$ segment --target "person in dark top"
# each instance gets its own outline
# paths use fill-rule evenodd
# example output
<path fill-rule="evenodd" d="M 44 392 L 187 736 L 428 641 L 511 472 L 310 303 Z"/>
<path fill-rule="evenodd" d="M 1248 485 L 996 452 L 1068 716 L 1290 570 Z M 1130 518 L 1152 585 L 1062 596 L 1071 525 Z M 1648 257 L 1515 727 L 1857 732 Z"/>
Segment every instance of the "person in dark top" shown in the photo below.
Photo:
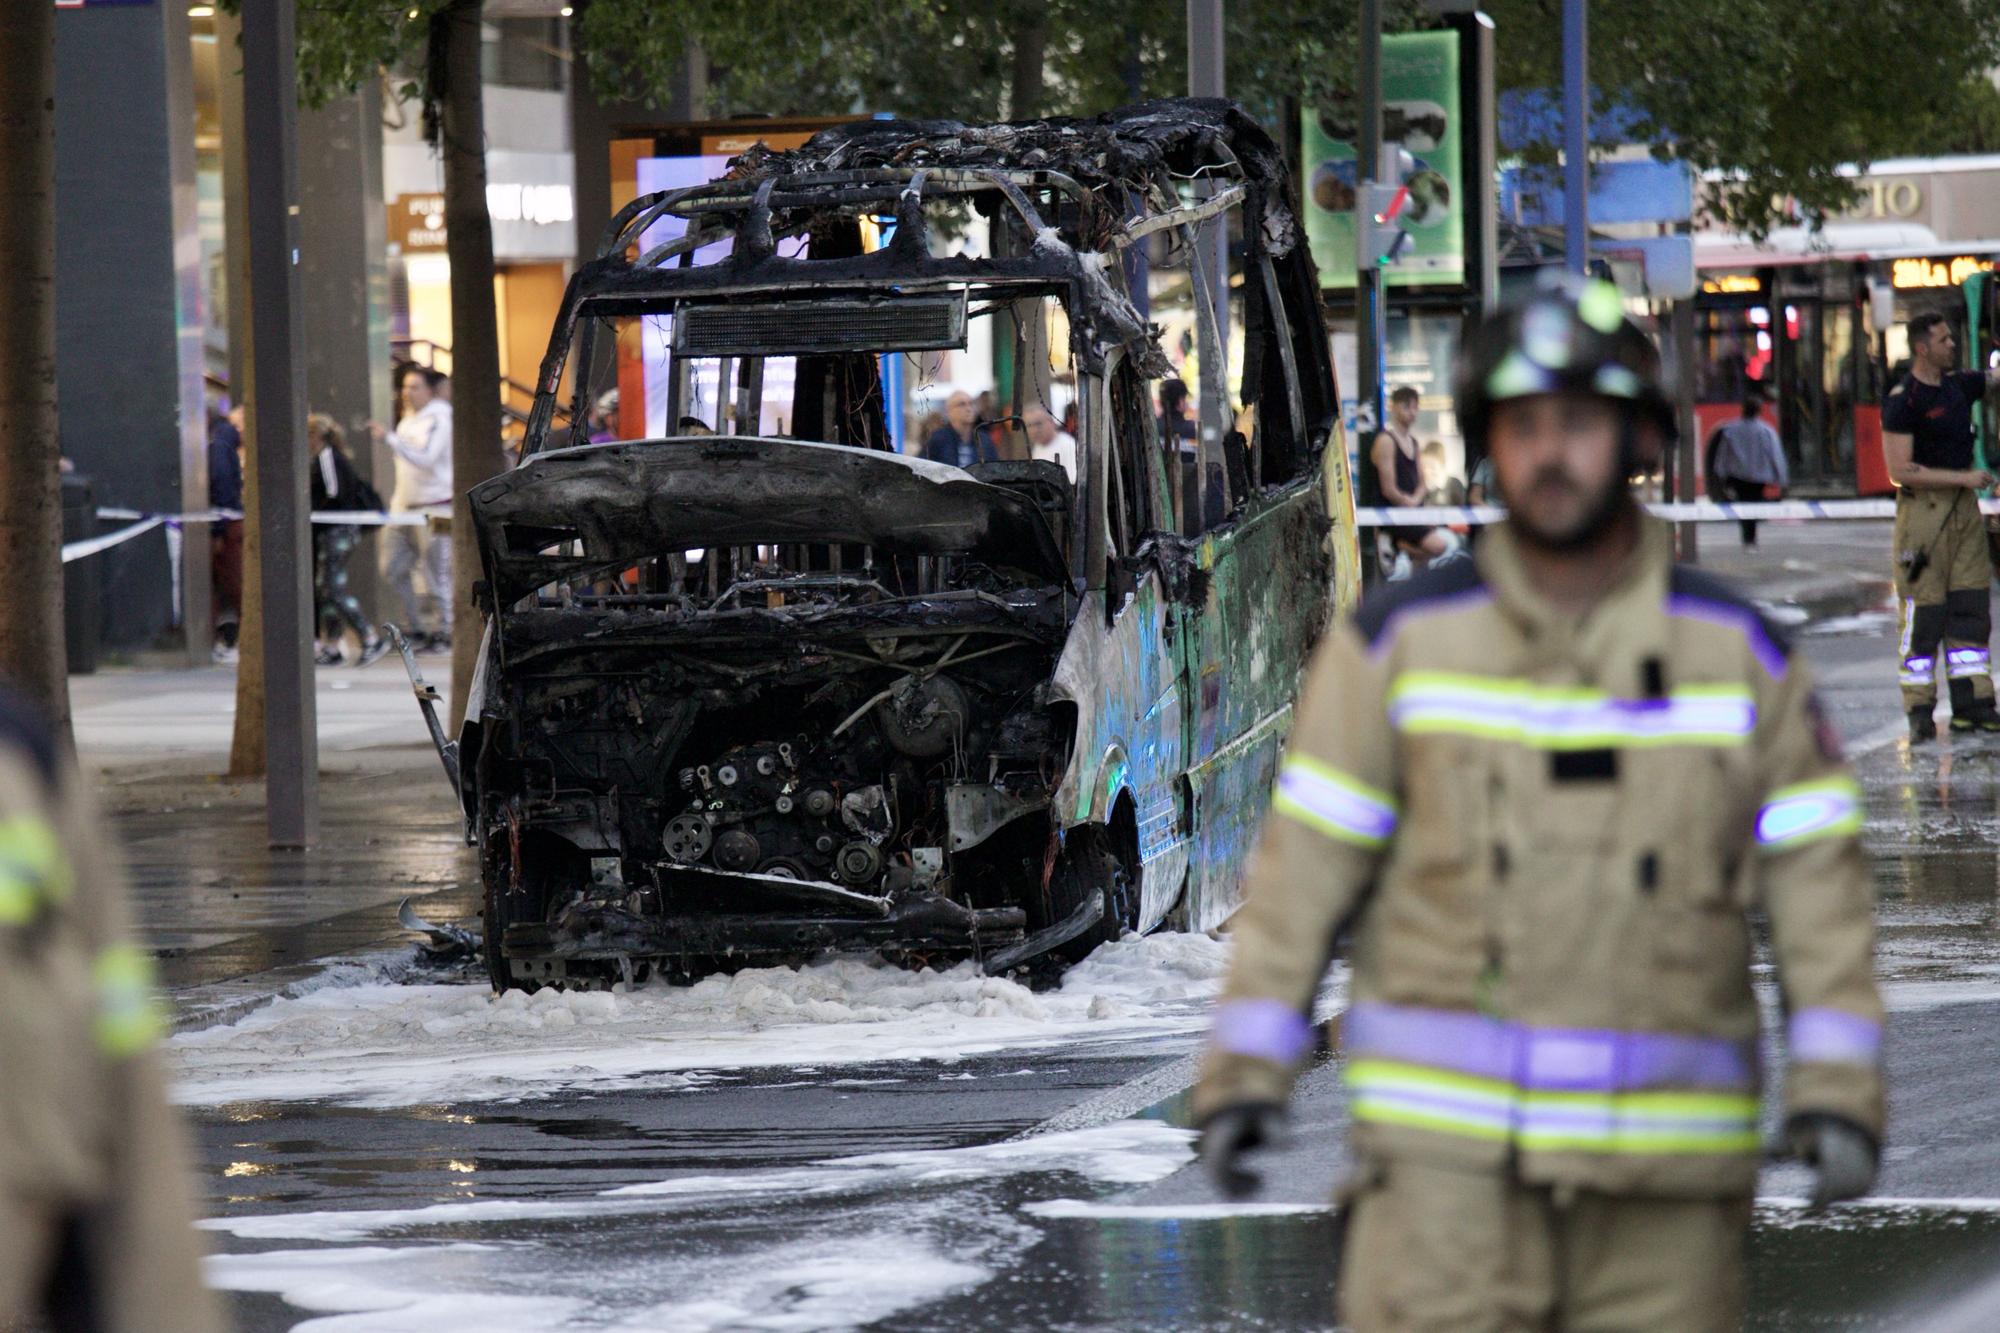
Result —
<path fill-rule="evenodd" d="M 211 570 L 215 624 L 214 655 L 220 662 L 233 659 L 240 620 L 244 532 L 244 519 L 237 517 L 216 520 L 210 524 Z M 212 508 L 238 511 L 242 509 L 244 480 L 241 450 L 240 406 L 225 412 L 220 402 L 211 401 L 207 453 L 209 503 Z"/>
<path fill-rule="evenodd" d="M 1181 489 L 1181 530 L 1183 535 L 1196 536 L 1203 530 L 1199 517 L 1198 454 L 1199 427 L 1191 414 L 1191 393 L 1185 382 L 1178 378 L 1168 378 L 1160 384 L 1158 392 L 1158 428 L 1161 445 L 1170 470 L 1173 466 L 1172 460 L 1178 457 Z"/>
<path fill-rule="evenodd" d="M 1994 475 L 1976 465 L 1972 411 L 1996 376 L 1955 369 L 1958 343 L 1944 316 L 1932 312 L 1913 319 L 1908 329 L 1912 358 L 1909 374 L 1890 391 L 1883 408 L 1884 452 L 1890 479 L 1899 487 L 1894 528 L 1895 578 L 1901 622 L 1900 681 L 1913 743 L 1935 739 L 1936 678 L 1940 643 L 1951 703 L 1951 729 L 2000 731 L 1990 671 L 1989 586 L 1993 573 L 1977 492 L 1994 485 Z"/>
<path fill-rule="evenodd" d="M 1388 423 L 1371 443 L 1370 457 L 1386 507 L 1421 507 L 1426 501 L 1419 448 L 1414 432 L 1420 409 L 1420 394 L 1414 386 L 1406 385 L 1396 388 L 1389 397 Z M 1398 552 L 1409 556 L 1413 564 L 1422 565 L 1443 559 L 1457 550 L 1456 540 L 1446 529 L 1420 525 L 1398 525 L 1387 530 Z"/>
<path fill-rule="evenodd" d="M 962 468 L 978 463 L 996 461 L 997 454 L 990 439 L 976 428 L 976 409 L 972 396 L 962 390 L 954 390 L 946 401 L 946 423 L 931 434 L 923 445 L 922 456 L 928 460 Z"/>
<path fill-rule="evenodd" d="M 348 562 L 363 536 L 360 528 L 351 524 L 313 524 L 317 621 L 325 633 L 315 659 L 318 665 L 339 665 L 346 660 L 341 640 L 344 629 L 352 629 L 361 644 L 358 665 L 367 667 L 386 652 L 389 645 L 367 618 L 349 583 Z M 357 473 L 348 454 L 342 429 L 329 417 L 315 412 L 308 417 L 307 434 L 315 453 L 310 473 L 311 506 L 314 511 L 379 511 L 385 508 L 379 493 Z"/>

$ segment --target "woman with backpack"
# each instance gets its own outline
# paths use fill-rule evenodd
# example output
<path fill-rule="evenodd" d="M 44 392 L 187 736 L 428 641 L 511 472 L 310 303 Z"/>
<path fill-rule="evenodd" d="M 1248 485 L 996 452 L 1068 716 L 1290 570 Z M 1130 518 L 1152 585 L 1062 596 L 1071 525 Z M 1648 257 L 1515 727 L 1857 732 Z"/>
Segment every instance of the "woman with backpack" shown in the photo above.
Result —
<path fill-rule="evenodd" d="M 322 632 L 315 660 L 318 665 L 341 665 L 346 659 L 342 645 L 343 627 L 352 629 L 360 641 L 361 651 L 356 665 L 366 666 L 383 656 L 389 645 L 366 617 L 348 582 L 348 561 L 363 537 L 360 527 L 349 524 L 315 524 L 313 528 L 314 565 L 317 620 Z M 312 510 L 317 511 L 382 511 L 382 498 L 354 468 L 340 427 L 328 416 L 316 413 L 308 416 L 308 437 L 316 454 L 310 473 Z"/>

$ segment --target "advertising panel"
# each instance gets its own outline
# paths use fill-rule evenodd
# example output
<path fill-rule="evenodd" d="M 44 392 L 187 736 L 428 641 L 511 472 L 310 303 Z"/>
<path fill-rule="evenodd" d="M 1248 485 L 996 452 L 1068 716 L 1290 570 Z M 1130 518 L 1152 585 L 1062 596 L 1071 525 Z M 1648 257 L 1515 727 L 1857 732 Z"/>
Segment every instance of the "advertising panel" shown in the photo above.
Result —
<path fill-rule="evenodd" d="M 1382 57 L 1384 176 L 1410 188 L 1401 220 L 1410 236 L 1385 272 L 1388 284 L 1453 286 L 1465 283 L 1464 199 L 1459 36 L 1452 32 L 1423 32 L 1385 36 Z M 1355 284 L 1355 212 L 1356 184 L 1355 127 L 1336 112 L 1307 109 L 1302 115 L 1303 186 L 1306 233 L 1323 288 L 1352 288 Z"/>

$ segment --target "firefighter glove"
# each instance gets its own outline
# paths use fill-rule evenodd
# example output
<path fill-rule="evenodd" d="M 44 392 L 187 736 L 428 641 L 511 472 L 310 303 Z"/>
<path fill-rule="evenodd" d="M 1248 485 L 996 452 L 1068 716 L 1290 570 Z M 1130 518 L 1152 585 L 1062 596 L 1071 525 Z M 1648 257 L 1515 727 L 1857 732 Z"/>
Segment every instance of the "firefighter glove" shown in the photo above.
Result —
<path fill-rule="evenodd" d="M 1275 1145 L 1283 1136 L 1284 1110 L 1270 1103 L 1253 1103 L 1225 1107 L 1215 1113 L 1203 1124 L 1199 1148 L 1200 1161 L 1221 1194 L 1228 1199 L 1244 1199 L 1257 1193 L 1263 1185 L 1262 1175 L 1242 1165 L 1243 1153 Z"/>
<path fill-rule="evenodd" d="M 1794 1117 L 1787 1130 L 1795 1156 L 1815 1170 L 1815 1182 L 1808 1206 L 1815 1212 L 1835 1203 L 1863 1196 L 1875 1181 L 1880 1149 L 1874 1137 L 1861 1127 L 1839 1117 L 1823 1113 L 1810 1113 Z"/>

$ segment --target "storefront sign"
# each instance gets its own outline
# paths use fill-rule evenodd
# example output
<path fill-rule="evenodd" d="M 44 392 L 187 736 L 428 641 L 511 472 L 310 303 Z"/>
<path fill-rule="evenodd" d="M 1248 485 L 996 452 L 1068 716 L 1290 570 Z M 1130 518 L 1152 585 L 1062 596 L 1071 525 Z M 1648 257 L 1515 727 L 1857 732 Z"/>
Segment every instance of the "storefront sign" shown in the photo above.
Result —
<path fill-rule="evenodd" d="M 442 252 L 446 247 L 444 212 L 444 198 L 442 194 L 392 196 L 387 202 L 387 241 L 401 247 L 402 253 L 425 252 Z"/>
<path fill-rule="evenodd" d="M 701 135 L 700 154 L 704 156 L 735 156 L 761 144 L 774 151 L 786 151 L 802 147 L 817 130 L 786 131 L 749 131 Z"/>
<path fill-rule="evenodd" d="M 487 186 L 488 213 L 494 223 L 524 223 L 543 226 L 571 223 L 574 218 L 573 189 L 567 184 L 524 185 L 497 181 Z M 389 242 L 399 245 L 403 253 L 444 251 L 447 243 L 443 194 L 400 195 L 387 200 Z"/>
<path fill-rule="evenodd" d="M 487 186 L 488 212 L 494 222 L 527 222 L 540 225 L 572 222 L 574 218 L 574 201 L 571 186 L 564 184 L 525 185 L 516 183 L 494 182 Z"/>
<path fill-rule="evenodd" d="M 1717 275 L 1703 281 L 1701 289 L 1704 294 L 1758 294 L 1762 292 L 1762 282 L 1755 274 L 1726 273 Z"/>
<path fill-rule="evenodd" d="M 1955 287 L 1974 273 L 1993 271 L 1993 259 L 1970 256 L 1958 256 L 1948 260 L 1921 257 L 1896 259 L 1891 264 L 1891 280 L 1894 288 L 1903 289 Z"/>
<path fill-rule="evenodd" d="M 1884 220 L 1895 219 L 1907 220 L 1917 216 L 1923 206 L 1923 191 L 1918 182 L 1908 179 L 1870 179 L 1860 182 L 1861 197 L 1842 215 L 1849 218 Z"/>
<path fill-rule="evenodd" d="M 1412 205 L 1419 211 L 1407 229 L 1410 239 L 1397 259 L 1384 268 L 1387 283 L 1394 285 L 1459 285 L 1465 281 L 1462 160 L 1463 119 L 1459 98 L 1459 36 L 1451 31 L 1394 34 L 1383 39 L 1384 162 L 1406 164 L 1398 184 L 1410 186 Z M 1341 124 L 1335 114 L 1306 110 L 1302 118 L 1306 234 L 1322 287 L 1349 288 L 1355 286 L 1357 169 L 1352 125 Z"/>

